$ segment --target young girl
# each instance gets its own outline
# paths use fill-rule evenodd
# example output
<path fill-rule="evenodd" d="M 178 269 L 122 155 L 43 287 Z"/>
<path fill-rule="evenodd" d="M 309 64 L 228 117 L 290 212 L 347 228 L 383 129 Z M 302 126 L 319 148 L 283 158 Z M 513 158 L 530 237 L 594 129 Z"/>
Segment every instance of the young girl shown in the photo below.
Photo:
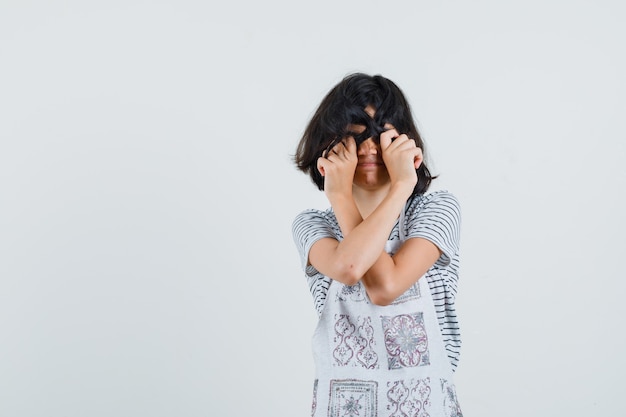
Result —
<path fill-rule="evenodd" d="M 316 368 L 312 416 L 462 416 L 453 382 L 453 372 L 458 362 L 461 342 L 454 304 L 458 279 L 460 211 L 457 199 L 450 193 L 441 191 L 425 194 L 433 178 L 424 163 L 423 144 L 403 93 L 393 82 L 381 76 L 356 73 L 346 77 L 326 95 L 306 128 L 297 148 L 295 162 L 327 196 L 331 207 L 325 211 L 305 210 L 293 221 L 293 234 L 319 317 L 313 340 L 314 359 Z"/>

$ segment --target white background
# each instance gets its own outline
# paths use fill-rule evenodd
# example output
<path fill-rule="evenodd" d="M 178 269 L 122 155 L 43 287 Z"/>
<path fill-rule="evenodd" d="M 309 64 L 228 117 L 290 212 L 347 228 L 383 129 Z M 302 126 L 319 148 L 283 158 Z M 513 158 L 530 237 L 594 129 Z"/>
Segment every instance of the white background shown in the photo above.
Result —
<path fill-rule="evenodd" d="M 0 1 L 0 417 L 199 416 L 306 416 L 310 409 L 313 374 L 310 340 L 317 319 L 291 234 L 291 221 L 301 209 L 327 207 L 325 197 L 289 161 L 306 123 L 325 93 L 349 72 L 380 73 L 396 82 L 409 98 L 428 148 L 431 170 L 440 176 L 431 189 L 448 189 L 458 197 L 463 207 L 462 270 L 458 306 L 464 341 L 456 388 L 466 417 L 616 415 L 623 411 L 625 360 L 623 267 L 625 222 L 626 12 L 622 1 L 319 1 L 305 3 L 273 0 L 214 3 L 203 1 Z"/>

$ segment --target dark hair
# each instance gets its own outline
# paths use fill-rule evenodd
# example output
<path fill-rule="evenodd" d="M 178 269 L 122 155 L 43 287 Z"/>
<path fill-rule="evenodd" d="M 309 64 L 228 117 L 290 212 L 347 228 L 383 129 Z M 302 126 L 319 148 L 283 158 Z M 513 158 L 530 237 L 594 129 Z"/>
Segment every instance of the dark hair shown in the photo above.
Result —
<path fill-rule="evenodd" d="M 327 93 L 307 126 L 299 143 L 293 159 L 298 169 L 308 174 L 320 190 L 324 190 L 324 178 L 317 169 L 317 160 L 324 151 L 331 148 L 348 134 L 347 127 L 351 124 L 365 125 L 366 131 L 354 137 L 358 145 L 370 137 L 377 141 L 386 123 L 392 124 L 399 133 L 403 133 L 415 140 L 417 145 L 425 155 L 424 143 L 416 127 L 409 104 L 400 88 L 390 80 L 380 75 L 373 76 L 361 73 L 354 73 L 347 76 Z M 416 170 L 419 179 L 412 194 L 424 194 L 434 178 L 424 163 Z M 368 105 L 376 110 L 372 119 L 365 110 Z"/>

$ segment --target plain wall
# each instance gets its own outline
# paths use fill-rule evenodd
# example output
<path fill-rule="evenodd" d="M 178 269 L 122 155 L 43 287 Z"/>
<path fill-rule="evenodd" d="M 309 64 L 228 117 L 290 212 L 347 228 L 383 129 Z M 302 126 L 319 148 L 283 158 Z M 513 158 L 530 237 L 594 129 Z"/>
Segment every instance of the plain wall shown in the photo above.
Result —
<path fill-rule="evenodd" d="M 625 7 L 621 1 L 365 1 L 265 2 L 137 1 L 0 1 L 0 415 L 4 417 L 308 416 L 314 375 L 310 341 L 317 318 L 291 235 L 291 222 L 300 209 L 327 207 L 325 196 L 290 163 L 296 143 L 322 96 L 345 75 L 355 71 L 381 74 L 395 81 L 408 96 L 429 152 L 431 169 L 439 176 L 431 189 L 447 189 L 457 195 L 463 208 L 461 281 L 457 303 L 464 344 L 455 382 L 462 407 L 467 417 L 617 415 L 621 410 L 626 343 L 621 323 L 626 314 L 624 272 L 619 266 L 625 251 L 626 115 Z"/>

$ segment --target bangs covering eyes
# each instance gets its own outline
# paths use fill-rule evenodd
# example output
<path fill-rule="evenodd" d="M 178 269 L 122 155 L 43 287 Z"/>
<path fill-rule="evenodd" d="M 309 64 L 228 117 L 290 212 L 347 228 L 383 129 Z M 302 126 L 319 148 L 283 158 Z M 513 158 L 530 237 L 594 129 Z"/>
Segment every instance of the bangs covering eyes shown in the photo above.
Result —
<path fill-rule="evenodd" d="M 360 133 L 348 130 L 345 132 L 344 137 L 354 137 L 357 146 L 371 137 L 377 145 L 380 141 L 380 134 L 390 129 L 380 125 L 372 124 L 366 128 L 364 131 Z"/>

